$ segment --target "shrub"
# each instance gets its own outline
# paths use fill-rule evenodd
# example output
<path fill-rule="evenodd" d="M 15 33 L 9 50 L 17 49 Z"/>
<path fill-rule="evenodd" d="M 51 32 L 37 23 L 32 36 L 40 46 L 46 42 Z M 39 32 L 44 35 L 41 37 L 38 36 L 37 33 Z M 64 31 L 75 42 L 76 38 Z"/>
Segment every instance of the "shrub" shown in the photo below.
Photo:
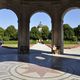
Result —
<path fill-rule="evenodd" d="M 10 37 L 6 36 L 4 36 L 3 39 L 5 41 L 9 41 Z"/>

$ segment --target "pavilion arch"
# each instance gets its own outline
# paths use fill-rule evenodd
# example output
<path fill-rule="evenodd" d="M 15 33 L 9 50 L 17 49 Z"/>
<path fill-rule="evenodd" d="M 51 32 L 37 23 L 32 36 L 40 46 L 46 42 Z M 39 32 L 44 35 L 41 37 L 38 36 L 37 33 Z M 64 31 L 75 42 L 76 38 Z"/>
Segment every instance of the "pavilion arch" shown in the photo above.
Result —
<path fill-rule="evenodd" d="M 0 10 L 3 10 L 4 9 L 12 11 L 16 16 L 18 20 L 18 15 L 16 11 L 10 8 L 5 8 L 7 7 L 3 8 L 0 8 Z"/>
<path fill-rule="evenodd" d="M 30 15 L 30 18 L 35 14 L 39 12 L 42 12 L 46 14 L 51 18 L 51 13 L 50 15 L 49 11 L 43 10 L 34 10 L 36 11 L 32 11 Z"/>
<path fill-rule="evenodd" d="M 65 9 L 62 14 L 61 19 L 62 17 L 62 21 L 63 21 L 64 17 L 68 11 L 69 12 L 71 10 L 76 9 L 80 9 L 80 7 L 70 7 L 66 9 Z"/>
<path fill-rule="evenodd" d="M 18 17 L 17 13 L 13 10 L 9 8 L 0 8 L 0 10 L 5 10 L 13 12 L 11 13 L 14 14 L 17 20 L 16 23 L 17 21 L 17 28 L 18 26 Z M 17 35 L 17 37 L 18 37 L 18 36 Z M 18 44 L 17 43 L 17 45 L 18 45 Z"/>
<path fill-rule="evenodd" d="M 49 25 L 48 28 L 50 27 L 50 28 L 52 31 L 52 21 L 51 16 L 47 11 L 41 10 L 37 10 L 39 11 L 32 12 L 31 16 L 30 17 L 30 21 L 29 25 L 31 24 L 31 20 L 34 15 L 38 13 L 43 13 L 48 17 L 49 23 L 50 26 Z M 28 26 L 30 27 L 32 26 Z M 44 16 L 44 18 L 45 18 L 45 17 Z M 44 24 L 43 23 L 43 25 L 44 25 Z M 34 26 L 35 26 L 35 25 L 34 24 Z"/>
<path fill-rule="evenodd" d="M 63 22 L 64 22 L 64 18 L 67 13 L 72 10 L 79 9 L 80 9 L 80 6 L 75 7 L 73 6 L 74 7 L 65 8 L 65 9 L 62 14 L 61 19 L 62 21 Z M 62 22 L 62 24 L 63 27 L 63 23 Z M 63 39 L 63 41 L 64 41 L 64 40 Z"/>
<path fill-rule="evenodd" d="M 29 23 L 30 25 L 30 20 L 33 15 L 39 12 L 44 13 L 47 15 L 48 15 L 48 16 L 51 20 L 50 19 L 52 25 L 52 18 L 50 12 L 42 9 L 37 9 L 39 10 L 35 10 L 30 13 L 29 18 Z"/>
<path fill-rule="evenodd" d="M 49 17 L 51 24 L 50 28 L 51 27 L 52 30 L 52 19 L 50 14 L 46 11 L 42 10 L 40 10 L 32 12 L 30 16 L 30 21 L 32 17 L 33 16 L 38 13 L 44 13 Z M 30 22 L 29 23 L 30 25 Z"/>
<path fill-rule="evenodd" d="M 62 34 L 63 34 L 61 23 L 62 25 L 61 21 L 62 23 L 60 13 L 56 13 L 56 11 L 49 12 L 51 11 L 44 9 L 42 10 L 40 9 L 36 11 L 37 10 L 35 10 L 30 13 L 31 14 L 30 17 L 34 14 L 38 12 L 43 12 L 47 14 L 48 14 L 48 15 L 51 19 L 51 26 L 52 30 L 52 34 L 51 38 L 52 36 L 51 45 L 51 49 L 53 52 L 53 45 L 57 45 L 55 46 L 59 47 L 59 54 L 62 54 L 63 52 L 63 40 L 62 36 L 63 38 Z"/>

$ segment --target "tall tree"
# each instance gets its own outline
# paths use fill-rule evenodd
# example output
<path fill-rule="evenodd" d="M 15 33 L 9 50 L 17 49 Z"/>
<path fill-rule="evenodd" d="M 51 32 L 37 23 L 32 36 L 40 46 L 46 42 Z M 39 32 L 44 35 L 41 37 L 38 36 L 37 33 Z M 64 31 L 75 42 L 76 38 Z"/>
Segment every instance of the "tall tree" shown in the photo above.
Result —
<path fill-rule="evenodd" d="M 49 30 L 48 39 L 52 39 L 52 31 L 50 31 Z"/>
<path fill-rule="evenodd" d="M 15 40 L 16 38 L 17 31 L 13 25 L 10 25 L 10 27 L 9 25 L 5 31 L 4 35 L 10 38 L 10 40 Z"/>
<path fill-rule="evenodd" d="M 30 34 L 30 38 L 34 40 L 39 40 L 40 37 L 38 29 L 34 26 L 34 27 L 31 28 Z"/>
<path fill-rule="evenodd" d="M 74 31 L 75 35 L 80 42 L 80 25 L 77 26 L 79 27 L 74 28 Z"/>
<path fill-rule="evenodd" d="M 48 26 L 43 26 L 41 32 L 41 36 L 43 40 L 44 40 L 48 39 L 49 31 L 49 30 Z"/>
<path fill-rule="evenodd" d="M 3 39 L 4 35 L 4 30 L 1 26 L 0 28 L 0 39 Z"/>
<path fill-rule="evenodd" d="M 68 24 L 64 24 L 63 26 L 64 30 L 64 40 L 72 40 L 73 42 L 74 38 L 74 31 Z"/>

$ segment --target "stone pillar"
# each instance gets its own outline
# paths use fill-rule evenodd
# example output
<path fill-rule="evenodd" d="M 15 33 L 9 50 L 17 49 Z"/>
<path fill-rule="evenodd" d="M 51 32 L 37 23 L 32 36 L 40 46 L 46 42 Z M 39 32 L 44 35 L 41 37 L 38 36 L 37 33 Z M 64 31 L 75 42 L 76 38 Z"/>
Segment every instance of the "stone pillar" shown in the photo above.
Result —
<path fill-rule="evenodd" d="M 59 14 L 60 11 L 56 10 L 55 9 L 54 16 L 52 18 L 52 49 L 54 44 L 58 49 L 58 51 L 59 49 L 58 54 L 63 54 L 63 29 L 61 17 Z M 53 20 L 54 20 L 54 21 L 53 22 Z"/>
<path fill-rule="evenodd" d="M 18 25 L 19 23 L 18 30 L 18 49 L 19 53 L 25 54 L 29 52 L 29 19 L 27 19 L 27 17 L 23 14 L 24 15 L 20 15 Z"/>

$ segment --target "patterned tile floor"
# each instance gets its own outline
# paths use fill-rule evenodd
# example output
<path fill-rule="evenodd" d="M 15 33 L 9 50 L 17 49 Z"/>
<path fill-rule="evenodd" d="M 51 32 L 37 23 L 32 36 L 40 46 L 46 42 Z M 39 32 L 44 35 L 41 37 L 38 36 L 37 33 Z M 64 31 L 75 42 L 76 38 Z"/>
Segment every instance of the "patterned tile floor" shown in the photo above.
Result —
<path fill-rule="evenodd" d="M 74 52 L 74 48 L 70 54 L 71 49 L 70 51 L 69 50 L 65 50 L 65 52 L 70 52 L 69 53 L 62 55 L 54 55 L 50 53 L 50 49 L 46 46 L 43 44 L 37 44 L 32 47 L 31 48 L 30 54 L 28 55 L 19 55 L 17 54 L 17 50 L 15 49 L 8 49 L 1 47 L 0 48 L 0 62 L 1 60 L 0 65 L 0 80 L 80 80 L 80 60 L 79 51 L 78 51 L 79 49 L 77 48 L 78 54 L 73 53 Z"/>

